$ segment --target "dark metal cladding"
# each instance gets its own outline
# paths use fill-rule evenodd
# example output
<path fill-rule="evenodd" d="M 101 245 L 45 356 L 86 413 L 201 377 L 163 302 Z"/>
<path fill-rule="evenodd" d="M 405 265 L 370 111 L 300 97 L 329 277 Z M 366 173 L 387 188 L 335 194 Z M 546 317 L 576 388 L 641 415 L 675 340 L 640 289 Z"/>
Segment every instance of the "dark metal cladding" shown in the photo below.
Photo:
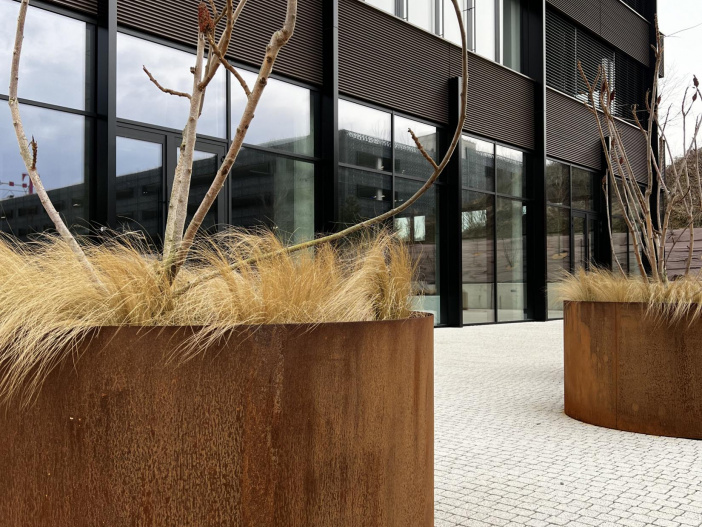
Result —
<path fill-rule="evenodd" d="M 461 75 L 461 52 L 458 46 L 356 0 L 339 0 L 339 88 L 341 93 L 388 107 L 422 118 L 445 124 L 449 122 L 449 106 L 448 87 L 449 79 Z M 469 60 L 469 92 L 466 131 L 531 150 L 534 145 L 534 83 L 530 79 L 471 53 Z"/>
<path fill-rule="evenodd" d="M 597 170 L 605 170 L 602 166 L 602 147 L 595 118 L 587 109 L 582 102 L 569 97 L 551 89 L 547 89 L 547 156 L 580 165 Z M 637 180 L 641 182 L 647 182 L 646 144 L 643 136 L 638 128 L 619 120 L 618 128 Z"/>
<path fill-rule="evenodd" d="M 597 0 L 585 2 L 581 0 L 547 0 L 547 3 L 568 16 L 606 41 L 635 58 L 644 65 L 649 65 L 649 40 L 648 29 L 649 23 L 643 18 L 619 0 Z"/>
<path fill-rule="evenodd" d="M 89 14 L 93 15 L 97 14 L 98 10 L 98 0 L 50 0 L 50 3 L 66 7 L 80 11 Z"/>
<path fill-rule="evenodd" d="M 233 331 L 189 362 L 177 367 L 165 359 L 192 334 L 192 328 L 103 328 L 70 359 L 51 373 L 34 404 L 27 408 L 14 407 L 0 413 L 0 516 L 3 527 L 185 526 L 426 527 L 433 526 L 434 489 L 433 466 L 433 320 L 432 316 L 395 321 L 247 327 Z"/>
<path fill-rule="evenodd" d="M 654 435 L 702 439 L 702 356 L 699 352 L 702 329 L 701 321 L 683 320 L 673 325 L 663 321 L 642 323 L 646 309 L 645 303 L 566 302 L 564 308 L 564 336 L 565 340 L 564 365 L 565 413 L 573 418 L 598 426 Z"/>
<path fill-rule="evenodd" d="M 176 2 L 167 2 L 163 0 L 118 0 L 118 23 L 186 44 L 195 46 L 197 35 L 197 7 L 200 0 L 180 0 Z M 322 39 L 322 0 L 306 0 L 299 2 L 297 22 L 294 36 L 280 53 L 275 66 L 275 72 L 321 86 L 323 74 Z M 229 54 L 233 59 L 256 66 L 260 65 L 272 34 L 281 28 L 285 18 L 286 2 L 271 0 L 249 0 L 239 19 L 229 49 Z M 225 4 L 222 0 L 216 1 L 219 10 Z"/>

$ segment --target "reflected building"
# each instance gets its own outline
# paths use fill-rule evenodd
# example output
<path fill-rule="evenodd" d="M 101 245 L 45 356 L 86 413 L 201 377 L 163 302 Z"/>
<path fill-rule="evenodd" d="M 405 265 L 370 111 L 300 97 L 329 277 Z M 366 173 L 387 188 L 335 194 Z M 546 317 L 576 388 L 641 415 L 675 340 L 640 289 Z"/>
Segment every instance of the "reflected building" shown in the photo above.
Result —
<path fill-rule="evenodd" d="M 567 273 L 617 261 L 627 272 L 636 273 L 635 258 L 621 211 L 614 210 L 610 242 L 601 183 L 604 172 L 600 142 L 588 112 L 583 108 L 577 63 L 590 75 L 603 66 L 616 90 L 622 138 L 631 157 L 646 151 L 637 129 L 627 119 L 630 105 L 641 102 L 651 70 L 648 47 L 657 0 L 597 0 L 584 6 L 577 0 L 498 0 L 490 2 L 459 0 L 467 41 L 470 76 L 468 116 L 456 150 L 440 179 L 419 199 L 385 225 L 407 244 L 417 268 L 416 308 L 433 313 L 438 326 L 553 319 L 562 314 L 552 286 Z M 291 244 L 382 214 L 409 201 L 433 172 L 411 134 L 415 134 L 429 158 L 439 163 L 450 144 L 459 109 L 460 31 L 451 0 L 390 1 L 386 0 L 306 0 L 300 9 L 294 38 L 281 52 L 228 180 L 202 227 L 211 231 L 230 225 L 253 229 L 265 225 Z M 142 72 L 145 64 L 162 85 L 184 93 L 191 90 L 197 0 L 185 0 L 172 10 L 154 0 L 105 0 L 49 0 L 29 7 L 20 74 L 20 100 L 25 128 L 40 144 L 37 167 L 53 202 L 73 231 L 91 235 L 104 226 L 119 232 L 141 232 L 157 246 L 161 240 L 189 101 L 161 93 Z M 237 79 L 221 67 L 209 86 L 198 125 L 188 215 L 192 217 L 215 176 L 238 127 L 247 98 Z M 23 239 L 52 228 L 35 195 L 22 185 L 23 163 L 19 156 L 7 104 L 0 104 L 0 230 Z M 257 81 L 257 66 L 271 33 L 282 21 L 284 1 L 258 0 L 244 8 L 228 56 L 249 87 Z M 14 29 L 19 2 L 0 0 L 0 99 L 6 99 Z M 617 19 L 617 28 L 599 22 Z M 645 166 L 634 167 L 643 179 Z"/>

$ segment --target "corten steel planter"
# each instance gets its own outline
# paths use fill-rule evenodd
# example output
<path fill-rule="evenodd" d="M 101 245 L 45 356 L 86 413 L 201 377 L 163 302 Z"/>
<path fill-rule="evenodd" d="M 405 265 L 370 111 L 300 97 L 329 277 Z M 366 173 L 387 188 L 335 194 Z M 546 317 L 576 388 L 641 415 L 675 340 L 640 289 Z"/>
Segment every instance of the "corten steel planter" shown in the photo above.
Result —
<path fill-rule="evenodd" d="M 163 359 L 193 331 L 188 328 L 162 328 L 158 330 L 101 328 L 76 363 L 70 360 L 50 374 L 35 404 L 24 410 L 15 405 L 0 415 L 0 524 L 4 527 L 160 526 L 167 527 L 252 526 L 347 526 L 433 526 L 433 320 L 432 316 L 396 321 L 263 326 L 232 331 L 228 343 L 216 344 L 187 364 L 175 368 Z"/>
<path fill-rule="evenodd" d="M 566 302 L 564 308 L 564 367 L 565 413 L 571 417 L 590 424 L 627 431 L 664 436 L 702 439 L 702 320 L 687 321 L 671 324 L 655 321 L 645 315 L 645 305 L 634 303 Z"/>

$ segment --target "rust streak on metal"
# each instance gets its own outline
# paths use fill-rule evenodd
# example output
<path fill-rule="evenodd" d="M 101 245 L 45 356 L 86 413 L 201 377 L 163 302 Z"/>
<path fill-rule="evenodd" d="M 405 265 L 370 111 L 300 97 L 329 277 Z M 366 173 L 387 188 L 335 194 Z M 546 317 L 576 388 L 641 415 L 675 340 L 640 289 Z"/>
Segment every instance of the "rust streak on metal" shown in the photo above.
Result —
<path fill-rule="evenodd" d="M 313 526 L 430 527 L 433 523 L 433 321 L 431 316 L 400 321 L 307 325 L 283 325 L 241 329 L 178 368 L 166 362 L 167 354 L 192 332 L 192 328 L 160 328 L 147 332 L 133 328 L 102 328 L 75 365 L 67 363 L 50 374 L 35 405 L 22 411 L 12 408 L 0 415 L 0 514 L 3 527 L 37 526 L 74 527 L 150 525 L 155 526 Z"/>

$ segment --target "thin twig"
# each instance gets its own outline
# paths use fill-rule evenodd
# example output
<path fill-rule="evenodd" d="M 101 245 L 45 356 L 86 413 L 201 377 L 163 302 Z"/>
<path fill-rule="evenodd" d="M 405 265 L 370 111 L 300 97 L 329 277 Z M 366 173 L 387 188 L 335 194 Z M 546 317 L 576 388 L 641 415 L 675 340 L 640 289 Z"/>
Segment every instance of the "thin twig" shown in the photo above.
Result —
<path fill-rule="evenodd" d="M 172 95 L 186 98 L 191 100 L 191 95 L 187 93 L 178 91 L 163 87 L 153 76 L 147 68 L 143 65 L 143 69 L 152 83 L 160 90 L 165 93 Z"/>

